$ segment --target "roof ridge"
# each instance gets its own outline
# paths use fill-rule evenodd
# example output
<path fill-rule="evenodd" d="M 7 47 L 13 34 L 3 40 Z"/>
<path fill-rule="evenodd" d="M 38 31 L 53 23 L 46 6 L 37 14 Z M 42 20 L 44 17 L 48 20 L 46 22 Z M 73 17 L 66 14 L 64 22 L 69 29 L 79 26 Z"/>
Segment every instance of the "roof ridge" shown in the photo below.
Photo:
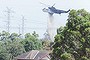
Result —
<path fill-rule="evenodd" d="M 33 56 L 33 60 L 38 54 L 39 52 L 38 49 L 34 57 Z"/>
<path fill-rule="evenodd" d="M 30 51 L 30 53 L 24 58 L 28 58 L 33 59 L 36 57 L 39 52 L 38 50 L 34 50 Z"/>

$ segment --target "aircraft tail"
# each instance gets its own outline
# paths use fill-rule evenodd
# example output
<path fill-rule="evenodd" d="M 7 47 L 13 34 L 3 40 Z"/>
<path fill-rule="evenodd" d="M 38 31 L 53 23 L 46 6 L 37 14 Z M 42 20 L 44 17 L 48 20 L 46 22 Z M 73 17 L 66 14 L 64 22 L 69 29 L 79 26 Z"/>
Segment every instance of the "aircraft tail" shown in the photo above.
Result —
<path fill-rule="evenodd" d="M 67 14 L 70 10 L 70 9 L 66 12 Z"/>

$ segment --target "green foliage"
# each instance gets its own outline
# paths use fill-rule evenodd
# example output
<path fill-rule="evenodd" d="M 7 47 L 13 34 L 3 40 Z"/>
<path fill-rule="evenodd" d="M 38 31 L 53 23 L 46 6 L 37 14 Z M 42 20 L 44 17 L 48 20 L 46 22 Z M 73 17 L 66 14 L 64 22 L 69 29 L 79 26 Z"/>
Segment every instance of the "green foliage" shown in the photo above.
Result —
<path fill-rule="evenodd" d="M 70 53 L 65 52 L 65 53 L 62 54 L 61 57 L 62 60 L 72 60 L 72 57 Z"/>
<path fill-rule="evenodd" d="M 43 49 L 46 50 L 48 48 L 50 48 L 50 41 L 46 40 L 44 40 L 42 41 Z"/>
<path fill-rule="evenodd" d="M 54 59 L 55 60 L 60 60 L 58 59 L 63 60 L 62 57 L 63 57 L 67 60 L 67 58 L 65 57 L 69 56 L 73 58 L 74 56 L 75 60 L 85 60 L 90 59 L 90 13 L 85 11 L 86 10 L 82 9 L 80 10 L 71 10 L 68 17 L 67 21 L 69 21 L 65 24 L 67 25 L 63 27 L 60 27 L 57 31 L 57 35 L 55 37 L 55 42 L 54 40 L 55 43 L 53 47 L 54 49 L 52 55 L 52 60 Z M 72 56 L 70 56 L 71 53 Z M 68 53 L 65 53 L 66 52 Z"/>
<path fill-rule="evenodd" d="M 5 43 L 1 42 L 0 43 L 0 60 L 9 60 L 10 56 L 7 51 L 4 45 L 3 44 Z"/>
<path fill-rule="evenodd" d="M 0 60 L 14 60 L 15 57 L 23 53 L 31 50 L 36 49 L 38 50 L 42 48 L 42 43 L 38 38 L 38 34 L 35 33 L 37 32 L 33 32 L 32 35 L 29 33 L 25 34 L 25 38 L 22 38 L 20 34 L 14 33 L 11 34 L 7 32 L 3 31 L 0 33 Z"/>
<path fill-rule="evenodd" d="M 8 52 L 8 53 L 12 55 L 12 58 L 17 56 L 25 52 L 25 50 L 23 46 L 23 45 L 16 41 L 15 42 L 9 41 L 10 42 L 6 42 L 5 45 L 6 49 Z"/>
<path fill-rule="evenodd" d="M 81 56 L 81 60 L 90 60 L 88 58 L 83 56 L 82 58 Z"/>
<path fill-rule="evenodd" d="M 25 39 L 21 42 L 24 46 L 26 52 L 32 50 L 37 50 L 42 49 L 42 43 L 38 38 L 38 33 L 37 35 L 35 31 L 33 34 L 32 32 L 32 36 L 30 33 L 25 34 Z"/>

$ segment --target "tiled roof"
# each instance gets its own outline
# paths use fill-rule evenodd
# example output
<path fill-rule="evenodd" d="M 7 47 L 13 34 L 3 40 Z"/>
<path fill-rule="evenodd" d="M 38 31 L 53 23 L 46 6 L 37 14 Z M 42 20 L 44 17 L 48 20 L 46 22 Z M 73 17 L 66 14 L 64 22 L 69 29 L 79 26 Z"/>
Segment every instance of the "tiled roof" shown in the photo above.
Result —
<path fill-rule="evenodd" d="M 45 58 L 43 59 L 47 58 L 50 59 L 49 53 L 48 52 L 43 50 L 41 51 L 36 50 L 32 50 L 32 51 L 27 52 L 20 55 L 15 58 L 18 59 L 34 59 L 35 60 L 42 59 Z"/>

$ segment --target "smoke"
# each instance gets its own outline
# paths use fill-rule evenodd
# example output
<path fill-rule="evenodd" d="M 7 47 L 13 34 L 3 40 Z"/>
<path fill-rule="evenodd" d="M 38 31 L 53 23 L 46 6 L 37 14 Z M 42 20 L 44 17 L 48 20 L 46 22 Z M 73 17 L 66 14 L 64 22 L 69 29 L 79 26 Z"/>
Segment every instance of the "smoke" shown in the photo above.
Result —
<path fill-rule="evenodd" d="M 52 42 L 54 42 L 54 35 L 55 37 L 54 32 L 54 16 L 49 14 L 49 20 L 47 22 L 47 31 Z"/>

